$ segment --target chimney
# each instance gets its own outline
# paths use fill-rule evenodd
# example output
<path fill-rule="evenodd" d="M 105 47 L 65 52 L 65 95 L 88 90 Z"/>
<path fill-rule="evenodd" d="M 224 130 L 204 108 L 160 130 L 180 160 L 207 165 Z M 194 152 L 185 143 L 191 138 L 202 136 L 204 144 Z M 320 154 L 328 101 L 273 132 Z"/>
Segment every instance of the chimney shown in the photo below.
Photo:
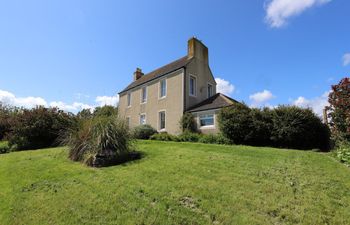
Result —
<path fill-rule="evenodd" d="M 141 78 L 144 74 L 140 68 L 136 68 L 136 71 L 134 72 L 133 81 L 135 81 Z"/>
<path fill-rule="evenodd" d="M 188 58 L 190 58 L 194 57 L 202 61 L 207 64 L 209 63 L 208 60 L 208 48 L 199 40 L 195 37 L 193 37 L 188 40 Z"/>

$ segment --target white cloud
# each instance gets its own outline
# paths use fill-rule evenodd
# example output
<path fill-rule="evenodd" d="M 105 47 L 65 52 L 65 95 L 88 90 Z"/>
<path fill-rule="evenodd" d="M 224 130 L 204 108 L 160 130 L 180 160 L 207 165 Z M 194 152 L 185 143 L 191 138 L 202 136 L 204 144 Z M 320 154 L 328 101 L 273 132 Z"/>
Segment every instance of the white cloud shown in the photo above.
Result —
<path fill-rule="evenodd" d="M 343 60 L 343 65 L 345 66 L 350 65 L 350 53 L 346 53 L 345 55 L 344 53 Z"/>
<path fill-rule="evenodd" d="M 266 8 L 266 15 L 265 20 L 271 25 L 269 26 L 277 28 L 286 24 L 289 18 L 300 14 L 306 10 L 310 8 L 315 6 L 322 5 L 331 1 L 332 0 L 273 0 L 268 3 L 268 4 Z"/>
<path fill-rule="evenodd" d="M 97 96 L 95 100 L 100 106 L 108 105 L 113 106 L 117 106 L 117 104 L 119 101 L 119 96 Z"/>
<path fill-rule="evenodd" d="M 253 101 L 252 106 L 258 106 L 263 104 L 276 97 L 268 90 L 263 90 L 262 92 L 258 92 L 253 94 L 249 96 L 249 100 L 250 99 Z M 269 105 L 268 103 L 264 105 L 266 105 L 266 106 L 270 106 Z"/>
<path fill-rule="evenodd" d="M 0 91 L 0 102 L 2 102 L 5 104 L 11 105 L 28 108 L 32 108 L 39 105 L 47 106 L 47 103 L 43 98 L 39 97 L 32 97 L 32 96 L 21 98 L 23 97 L 16 97 L 13 93 L 1 90 Z"/>
<path fill-rule="evenodd" d="M 230 95 L 234 92 L 235 88 L 235 86 L 228 81 L 225 80 L 220 78 L 215 78 L 215 80 L 217 84 L 217 93 L 222 93 L 226 95 Z"/>
<path fill-rule="evenodd" d="M 116 106 L 119 100 L 119 96 L 98 96 L 95 100 L 95 104 L 91 105 L 80 102 L 75 102 L 71 104 L 68 104 L 62 101 L 53 101 L 49 103 L 44 99 L 40 97 L 17 97 L 12 93 L 4 90 L 0 90 L 0 102 L 9 105 L 27 108 L 33 108 L 40 105 L 47 107 L 57 107 L 62 110 L 71 112 L 76 113 L 84 109 L 89 109 L 93 110 L 95 107 L 100 106 L 109 105 Z"/>
<path fill-rule="evenodd" d="M 329 91 L 328 91 L 321 95 L 321 96 L 310 99 L 308 99 L 302 96 L 298 97 L 296 100 L 292 100 L 292 104 L 296 106 L 306 108 L 310 108 L 317 114 L 321 116 L 323 113 L 323 109 L 327 106 L 329 105 L 328 100 Z"/>

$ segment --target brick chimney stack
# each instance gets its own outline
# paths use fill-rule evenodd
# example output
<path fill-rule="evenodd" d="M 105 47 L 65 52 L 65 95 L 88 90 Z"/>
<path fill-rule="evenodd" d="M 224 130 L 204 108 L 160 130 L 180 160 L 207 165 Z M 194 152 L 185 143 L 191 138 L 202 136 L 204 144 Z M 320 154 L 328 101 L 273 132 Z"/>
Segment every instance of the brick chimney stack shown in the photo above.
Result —
<path fill-rule="evenodd" d="M 199 40 L 195 37 L 193 37 L 188 40 L 188 58 L 190 58 L 194 57 L 202 61 L 207 64 L 209 63 L 208 60 L 208 48 Z"/>
<path fill-rule="evenodd" d="M 141 78 L 141 77 L 145 74 L 141 72 L 143 71 L 139 68 L 136 68 L 136 72 L 135 70 L 133 80 L 135 81 Z"/>

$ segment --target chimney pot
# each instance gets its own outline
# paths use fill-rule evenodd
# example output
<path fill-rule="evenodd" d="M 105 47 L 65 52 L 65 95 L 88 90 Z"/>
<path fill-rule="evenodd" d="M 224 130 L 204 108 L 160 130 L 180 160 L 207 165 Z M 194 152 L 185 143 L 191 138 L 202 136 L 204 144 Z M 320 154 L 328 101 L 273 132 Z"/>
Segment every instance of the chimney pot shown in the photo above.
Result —
<path fill-rule="evenodd" d="M 135 81 L 141 78 L 141 77 L 145 74 L 141 72 L 143 71 L 139 68 L 136 68 L 136 71 L 134 73 L 134 79 L 133 80 Z"/>

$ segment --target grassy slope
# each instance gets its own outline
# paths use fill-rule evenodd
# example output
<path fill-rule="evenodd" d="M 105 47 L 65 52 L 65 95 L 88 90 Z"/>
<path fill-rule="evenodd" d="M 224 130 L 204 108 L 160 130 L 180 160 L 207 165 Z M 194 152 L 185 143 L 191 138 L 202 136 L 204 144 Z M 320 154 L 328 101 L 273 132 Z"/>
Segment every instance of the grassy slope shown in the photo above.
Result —
<path fill-rule="evenodd" d="M 326 155 L 312 152 L 288 151 L 265 148 L 258 148 L 239 146 L 228 146 L 182 143 L 168 143 L 144 141 L 139 143 L 138 148 L 146 154 L 142 160 L 118 166 L 100 169 L 88 168 L 78 163 L 74 163 L 66 159 L 66 148 L 60 148 L 13 153 L 0 155 L 0 224 L 175 224 L 299 224 L 350 224 L 350 170 Z"/>

